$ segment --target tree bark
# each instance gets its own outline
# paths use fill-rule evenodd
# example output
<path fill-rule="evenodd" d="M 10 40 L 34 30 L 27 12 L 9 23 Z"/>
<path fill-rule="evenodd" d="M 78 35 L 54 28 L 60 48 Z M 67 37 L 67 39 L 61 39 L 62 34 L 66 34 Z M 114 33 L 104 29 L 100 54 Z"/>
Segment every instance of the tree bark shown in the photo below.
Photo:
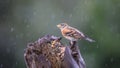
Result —
<path fill-rule="evenodd" d="M 25 48 L 24 56 L 27 68 L 86 68 L 85 63 L 82 57 L 79 49 L 77 45 L 66 45 L 62 44 L 60 40 L 62 39 L 59 37 L 54 36 L 50 35 L 47 35 L 43 37 L 32 43 L 29 43 L 26 49 Z"/>

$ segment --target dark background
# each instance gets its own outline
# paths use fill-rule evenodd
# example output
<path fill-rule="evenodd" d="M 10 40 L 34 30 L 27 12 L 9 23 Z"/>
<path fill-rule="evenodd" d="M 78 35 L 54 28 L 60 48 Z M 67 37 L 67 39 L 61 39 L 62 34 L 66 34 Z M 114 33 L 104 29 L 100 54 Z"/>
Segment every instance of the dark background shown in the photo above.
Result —
<path fill-rule="evenodd" d="M 86 63 L 87 67 L 88 68 L 120 68 L 120 0 L 0 0 L 0 68 L 26 68 L 23 55 L 24 54 L 24 50 L 26 47 L 27 43 L 36 41 L 38 38 L 43 36 L 47 34 L 51 34 L 57 36 L 62 36 L 59 29 L 55 26 L 59 23 L 66 21 L 68 22 L 68 24 L 80 30 L 96 41 L 95 43 L 90 43 L 86 41 L 78 41 L 81 52 L 82 55 Z M 61 40 L 66 41 L 64 38 Z"/>

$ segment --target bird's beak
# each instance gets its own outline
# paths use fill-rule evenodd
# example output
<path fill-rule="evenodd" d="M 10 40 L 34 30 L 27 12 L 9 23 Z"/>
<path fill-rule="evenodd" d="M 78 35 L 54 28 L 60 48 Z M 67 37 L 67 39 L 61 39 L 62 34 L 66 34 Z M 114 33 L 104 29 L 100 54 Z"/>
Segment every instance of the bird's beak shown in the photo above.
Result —
<path fill-rule="evenodd" d="M 57 27 L 60 28 L 60 25 L 58 23 Z"/>

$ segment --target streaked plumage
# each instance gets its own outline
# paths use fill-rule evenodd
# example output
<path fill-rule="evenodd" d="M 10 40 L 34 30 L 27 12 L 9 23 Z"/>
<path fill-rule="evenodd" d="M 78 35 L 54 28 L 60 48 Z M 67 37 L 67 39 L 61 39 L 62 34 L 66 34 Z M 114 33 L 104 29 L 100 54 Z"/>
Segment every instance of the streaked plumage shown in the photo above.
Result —
<path fill-rule="evenodd" d="M 72 27 L 65 23 L 61 23 L 56 26 L 59 28 L 60 28 L 62 35 L 67 39 L 71 41 L 77 41 L 78 39 L 82 39 L 86 40 L 90 42 L 96 42 L 83 34 L 85 33 L 83 33 L 77 29 Z"/>

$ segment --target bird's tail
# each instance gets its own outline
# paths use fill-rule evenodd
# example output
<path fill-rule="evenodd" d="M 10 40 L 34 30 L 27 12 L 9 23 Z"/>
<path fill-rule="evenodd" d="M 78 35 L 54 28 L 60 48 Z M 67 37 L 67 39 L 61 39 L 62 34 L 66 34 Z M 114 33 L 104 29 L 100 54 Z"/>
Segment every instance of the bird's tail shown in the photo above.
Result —
<path fill-rule="evenodd" d="M 93 40 L 88 37 L 87 37 L 84 39 L 90 42 L 95 42 L 95 40 Z"/>

